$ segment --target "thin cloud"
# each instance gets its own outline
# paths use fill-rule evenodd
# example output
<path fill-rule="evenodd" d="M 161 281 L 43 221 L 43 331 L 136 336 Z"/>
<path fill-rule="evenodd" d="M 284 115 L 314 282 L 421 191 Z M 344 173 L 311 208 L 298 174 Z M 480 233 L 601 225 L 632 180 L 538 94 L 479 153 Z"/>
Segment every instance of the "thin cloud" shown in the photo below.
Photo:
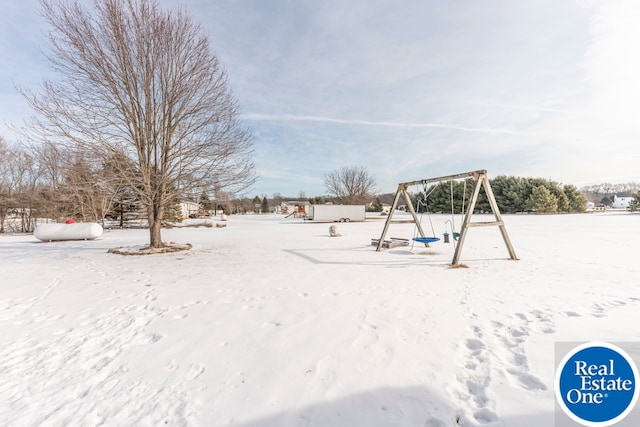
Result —
<path fill-rule="evenodd" d="M 592 117 L 594 115 L 578 111 L 567 110 L 548 108 L 539 107 L 535 106 L 513 105 L 508 104 L 485 102 L 474 102 L 472 101 L 467 104 L 477 106 L 502 108 L 512 110 L 519 110 L 541 112 L 545 112 L 576 116 L 581 116 Z"/>
<path fill-rule="evenodd" d="M 463 132 L 493 134 L 513 135 L 546 138 L 568 138 L 579 141 L 586 141 L 587 139 L 574 135 L 568 135 L 548 134 L 533 132 L 522 131 L 500 128 L 487 128 L 469 127 L 458 125 L 435 123 L 420 123 L 402 122 L 374 121 L 354 119 L 340 119 L 328 117 L 308 115 L 297 115 L 283 114 L 275 115 L 267 114 L 250 113 L 242 115 L 242 119 L 249 121 L 268 121 L 291 122 L 315 122 L 359 126 L 373 126 L 394 128 L 415 129 L 421 129 L 428 128 L 454 130 Z"/>
<path fill-rule="evenodd" d="M 246 120 L 261 121 L 296 121 L 319 122 L 350 125 L 365 126 L 377 126 L 401 128 L 437 128 L 457 130 L 469 132 L 497 133 L 504 134 L 522 134 L 524 133 L 505 129 L 473 128 L 447 124 L 429 123 L 412 123 L 362 120 L 354 119 L 341 119 L 319 116 L 300 116 L 284 114 L 280 115 L 256 114 L 246 114 L 241 117 Z"/>

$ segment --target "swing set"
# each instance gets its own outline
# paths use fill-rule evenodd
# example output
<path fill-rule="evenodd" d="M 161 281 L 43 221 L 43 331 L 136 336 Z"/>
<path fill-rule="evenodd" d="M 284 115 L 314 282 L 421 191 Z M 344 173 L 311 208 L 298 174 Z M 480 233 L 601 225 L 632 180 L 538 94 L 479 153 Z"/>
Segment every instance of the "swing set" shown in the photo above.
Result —
<path fill-rule="evenodd" d="M 451 229 L 454 241 L 457 243 L 451 265 L 458 265 L 462 249 L 469 228 L 484 226 L 498 226 L 505 244 L 509 253 L 510 259 L 517 260 L 515 252 L 509 238 L 497 204 L 488 179 L 486 170 L 478 170 L 469 172 L 415 181 L 400 183 L 394 198 L 393 204 L 387 217 L 383 231 L 377 245 L 376 251 L 380 251 L 384 246 L 385 238 L 393 218 L 393 214 L 402 196 L 406 202 L 406 206 L 416 225 L 416 232 L 412 240 L 416 242 L 423 243 L 427 246 L 441 240 L 436 236 L 429 212 L 427 203 L 428 197 L 435 188 L 427 193 L 428 184 L 451 181 L 451 205 L 452 219 L 445 222 L 451 222 Z M 426 236 L 412 203 L 408 190 L 412 185 L 422 185 L 425 192 L 424 202 L 419 201 L 416 208 L 420 211 L 420 205 L 423 204 L 429 216 L 429 222 L 431 226 L 432 236 Z M 496 221 L 472 222 L 471 220 L 481 187 L 483 187 Z M 462 207 L 463 220 L 459 234 L 455 229 L 453 181 L 465 178 Z M 466 181 L 469 177 L 473 178 L 475 185 L 465 214 Z"/>

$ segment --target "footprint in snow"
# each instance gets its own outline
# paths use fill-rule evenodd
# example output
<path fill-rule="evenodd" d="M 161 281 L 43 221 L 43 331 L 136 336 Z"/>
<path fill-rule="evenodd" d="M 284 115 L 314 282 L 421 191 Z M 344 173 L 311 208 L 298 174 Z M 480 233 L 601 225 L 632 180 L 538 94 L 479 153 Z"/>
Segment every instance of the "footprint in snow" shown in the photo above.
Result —
<path fill-rule="evenodd" d="M 424 426 L 427 427 L 446 427 L 450 425 L 449 423 L 442 420 L 431 417 L 426 421 Z"/>
<path fill-rule="evenodd" d="M 518 379 L 522 387 L 530 391 L 536 391 L 538 390 L 543 391 L 547 390 L 547 386 L 540 380 L 536 377 L 532 375 L 522 371 L 518 369 L 510 369 L 512 368 L 506 370 Z"/>
<path fill-rule="evenodd" d="M 484 344 L 481 340 L 473 338 L 471 338 L 466 340 L 466 347 L 471 351 L 475 351 L 479 350 L 484 349 L 485 345 Z"/>
<path fill-rule="evenodd" d="M 199 363 L 197 363 L 191 365 L 187 373 L 187 379 L 189 380 L 193 380 L 197 378 L 204 373 L 205 370 L 205 366 Z"/>
<path fill-rule="evenodd" d="M 529 391 L 546 390 L 547 386 L 543 382 L 533 375 L 529 373 L 530 370 L 525 352 L 524 344 L 529 334 L 529 328 L 530 322 L 524 314 L 520 313 L 516 313 L 516 317 L 523 321 L 522 325 L 498 326 L 497 322 L 493 323 L 496 327 L 494 331 L 495 336 L 499 338 L 505 348 L 511 355 L 511 359 L 508 363 L 512 366 L 507 367 L 506 371 L 514 377 L 520 386 Z M 534 316 L 540 320 L 541 313 L 533 313 Z"/>

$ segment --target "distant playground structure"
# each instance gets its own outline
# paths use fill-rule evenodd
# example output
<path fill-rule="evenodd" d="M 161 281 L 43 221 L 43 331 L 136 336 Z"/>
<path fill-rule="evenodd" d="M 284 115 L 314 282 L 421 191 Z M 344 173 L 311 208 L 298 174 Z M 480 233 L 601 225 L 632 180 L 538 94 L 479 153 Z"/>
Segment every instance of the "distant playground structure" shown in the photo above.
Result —
<path fill-rule="evenodd" d="M 454 242 L 457 242 L 451 263 L 452 267 L 458 265 L 463 247 L 469 228 L 489 226 L 498 226 L 511 260 L 518 260 L 513 248 L 488 179 L 486 169 L 438 177 L 400 183 L 380 237 L 377 241 L 376 251 L 381 251 L 383 247 L 389 247 L 390 241 L 385 239 L 391 223 L 394 213 L 398 206 L 400 199 L 404 197 L 408 211 L 411 215 L 412 221 L 416 226 L 419 236 L 413 237 L 414 241 L 428 245 L 440 240 L 435 233 L 429 216 L 429 220 L 432 230 L 432 236 L 426 236 L 413 204 L 408 190 L 411 186 L 422 185 L 424 192 L 424 204 L 427 214 L 430 215 L 427 201 L 429 196 L 428 185 L 435 183 L 451 182 L 451 204 L 452 216 L 451 225 Z M 453 181 L 464 179 L 465 191 L 467 178 L 474 178 L 474 187 L 465 213 L 464 200 L 462 206 L 463 221 L 459 232 L 456 232 L 453 218 L 454 206 Z M 471 221 L 481 188 L 483 188 L 494 216 L 494 221 L 473 222 Z M 467 192 L 463 191 L 464 198 Z"/>

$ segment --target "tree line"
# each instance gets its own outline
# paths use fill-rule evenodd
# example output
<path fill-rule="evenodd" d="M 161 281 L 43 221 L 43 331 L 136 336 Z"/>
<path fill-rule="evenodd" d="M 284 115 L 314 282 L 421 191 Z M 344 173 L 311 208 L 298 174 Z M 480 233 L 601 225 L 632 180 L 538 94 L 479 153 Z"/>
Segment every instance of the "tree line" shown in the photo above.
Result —
<path fill-rule="evenodd" d="M 497 203 L 502 213 L 519 213 L 524 212 L 547 213 L 562 213 L 585 212 L 588 199 L 573 185 L 562 185 L 556 182 L 541 178 L 528 178 L 509 176 L 499 176 L 489 180 Z M 414 195 L 413 202 L 419 212 L 449 212 L 462 213 L 466 210 L 476 182 L 470 178 L 466 180 L 444 182 L 432 185 Z M 480 191 L 474 212 L 492 212 L 484 191 Z"/>
<path fill-rule="evenodd" d="M 147 206 L 143 203 L 137 183 L 128 179 L 121 172 L 122 168 L 135 171 L 135 163 L 120 157 L 104 158 L 92 155 L 90 151 L 68 153 L 61 147 L 50 144 L 9 144 L 0 136 L 0 233 L 11 232 L 32 232 L 42 220 L 61 222 L 69 218 L 81 222 L 98 222 L 105 226 L 105 220 L 111 220 L 113 225 L 124 227 L 137 220 L 147 221 Z M 198 203 L 200 214 L 221 211 L 228 213 L 244 213 L 253 211 L 253 204 L 250 199 L 240 198 L 218 186 L 209 187 L 209 181 L 189 181 L 188 185 L 169 186 L 167 199 L 164 203 L 163 221 L 180 221 L 182 217 L 181 202 L 187 200 Z"/>
<path fill-rule="evenodd" d="M 584 194 L 572 185 L 562 185 L 554 181 L 541 178 L 526 178 L 510 176 L 499 176 L 489 181 L 501 212 L 509 213 L 528 212 L 544 213 L 581 212 L 586 211 L 587 199 Z M 329 194 L 343 204 L 366 203 L 370 210 L 378 211 L 383 209 L 379 198 L 372 195 L 375 184 L 375 180 L 364 167 L 346 167 L 326 175 L 324 182 Z M 444 212 L 463 212 L 471 197 L 475 184 L 473 178 L 460 181 L 449 181 L 431 185 L 414 194 L 412 202 L 417 211 Z M 474 210 L 481 212 L 490 212 L 490 206 L 485 193 L 481 190 Z M 311 204 L 318 201 L 310 198 Z"/>
<path fill-rule="evenodd" d="M 586 211 L 587 197 L 573 185 L 564 185 L 548 179 L 507 176 L 498 176 L 489 181 L 501 212 L 506 213 L 532 212 L 537 213 L 577 213 Z M 344 168 L 324 177 L 329 196 L 299 197 L 306 200 L 311 204 L 323 204 L 329 202 L 339 204 L 366 204 L 369 211 L 383 211 L 382 199 L 392 199 L 394 194 L 374 195 L 371 190 L 375 184 L 375 179 L 362 168 Z M 412 193 L 412 203 L 417 212 L 464 213 L 469 204 L 475 184 L 471 177 L 466 180 L 443 182 L 431 185 Z M 486 195 L 481 189 L 474 210 L 479 213 L 492 211 Z M 266 196 L 256 196 L 253 201 L 256 211 L 268 212 L 269 202 Z M 272 203 L 279 203 L 283 198 L 275 195 Z M 358 179 L 366 184 L 353 184 L 355 174 Z"/>
<path fill-rule="evenodd" d="M 88 152 L 76 152 L 71 155 L 55 145 L 9 145 L 0 137 L 0 233 L 5 231 L 32 232 L 40 219 L 48 219 L 60 222 L 66 219 L 73 219 L 79 221 L 97 221 L 103 224 L 105 218 L 117 220 L 122 227 L 127 221 L 146 217 L 146 212 L 134 183 L 124 179 L 118 170 L 125 163 L 125 159 L 115 157 L 106 160 L 92 155 Z M 176 220 L 180 215 L 180 199 L 178 191 L 174 191 L 166 203 L 166 220 Z"/>

